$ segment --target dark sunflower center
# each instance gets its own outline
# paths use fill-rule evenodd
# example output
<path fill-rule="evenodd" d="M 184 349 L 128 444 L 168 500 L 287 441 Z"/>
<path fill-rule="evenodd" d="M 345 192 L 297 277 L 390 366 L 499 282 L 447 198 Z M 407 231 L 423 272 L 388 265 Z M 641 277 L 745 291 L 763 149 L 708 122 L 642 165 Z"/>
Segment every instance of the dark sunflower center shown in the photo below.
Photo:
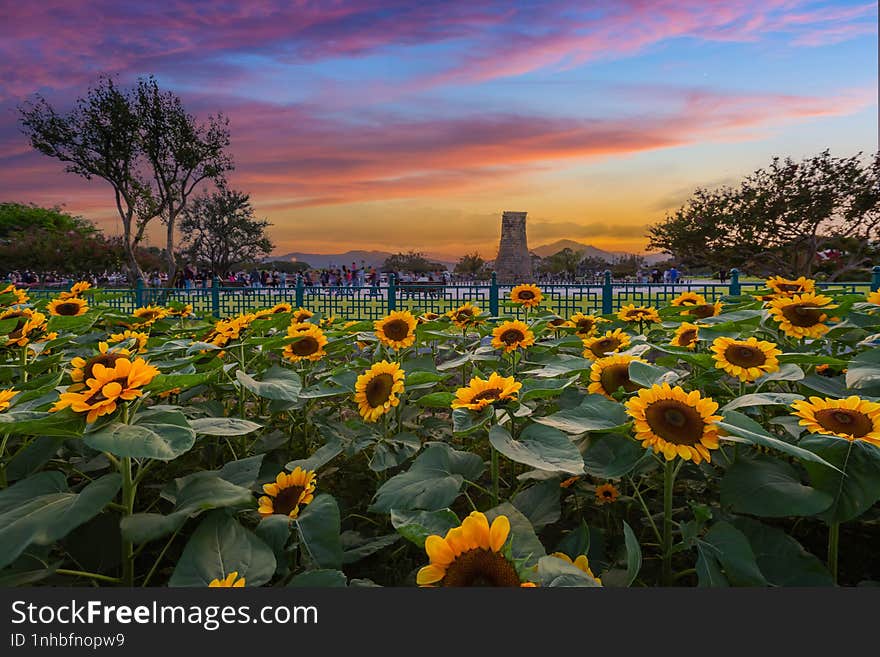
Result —
<path fill-rule="evenodd" d="M 688 445 L 699 443 L 705 426 L 701 415 L 696 409 L 678 400 L 660 400 L 650 404 L 646 409 L 645 413 L 647 422 L 654 433 L 670 443 Z"/>
<path fill-rule="evenodd" d="M 304 489 L 302 486 L 293 486 L 280 491 L 273 501 L 273 505 L 274 513 L 287 516 L 296 508 Z"/>
<path fill-rule="evenodd" d="M 678 340 L 678 344 L 681 346 L 685 346 L 689 345 L 696 340 L 697 332 L 695 329 L 687 329 L 681 333 Z"/>
<path fill-rule="evenodd" d="M 603 339 L 596 341 L 590 348 L 594 355 L 598 356 L 602 356 L 615 350 L 618 349 L 621 343 L 617 338 L 603 338 Z"/>
<path fill-rule="evenodd" d="M 786 283 L 777 284 L 778 289 L 784 292 L 799 292 L 803 290 L 800 284 Z"/>
<path fill-rule="evenodd" d="M 469 308 L 464 308 L 457 311 L 456 316 L 457 321 L 463 321 L 468 319 L 473 316 L 473 310 Z"/>
<path fill-rule="evenodd" d="M 560 318 L 555 318 L 548 323 L 552 326 L 557 327 L 565 323 L 565 320 L 564 320 Z"/>
<path fill-rule="evenodd" d="M 534 292 L 530 290 L 523 290 L 518 293 L 518 300 L 530 300 L 535 298 Z"/>
<path fill-rule="evenodd" d="M 373 409 L 382 405 L 389 399 L 393 385 L 393 378 L 391 374 L 383 373 L 374 377 L 366 384 L 365 391 L 365 396 L 367 401 Z"/>
<path fill-rule="evenodd" d="M 448 587 L 519 587 L 521 583 L 519 576 L 511 563 L 499 553 L 481 548 L 475 548 L 462 553 L 448 566 L 442 585 Z"/>
<path fill-rule="evenodd" d="M 3 318 L 5 320 L 19 318 L 19 319 L 12 331 L 8 332 L 8 337 L 12 339 L 16 339 L 21 337 L 21 333 L 27 322 L 26 315 L 20 312 L 12 313 Z"/>
<path fill-rule="evenodd" d="M 515 344 L 522 341 L 525 337 L 523 333 L 518 329 L 508 329 L 501 334 L 500 339 L 502 342 L 508 345 Z"/>
<path fill-rule="evenodd" d="M 111 352 L 102 354 L 91 359 L 87 362 L 83 369 L 84 377 L 85 379 L 92 378 L 94 367 L 99 364 L 109 368 L 113 368 L 117 360 L 125 358 L 125 356 Z"/>
<path fill-rule="evenodd" d="M 730 363 L 737 366 L 747 368 L 762 366 L 766 361 L 766 355 L 759 348 L 746 345 L 731 345 L 724 351 L 724 358 Z"/>
<path fill-rule="evenodd" d="M 798 305 L 790 305 L 782 309 L 783 316 L 793 325 L 799 327 L 807 328 L 815 326 L 823 321 L 826 316 L 818 308 Z"/>
<path fill-rule="evenodd" d="M 647 311 L 640 309 L 636 309 L 628 312 L 628 318 L 637 320 L 640 319 L 648 314 Z"/>
<path fill-rule="evenodd" d="M 55 306 L 55 311 L 58 315 L 65 316 L 74 316 L 78 314 L 80 310 L 81 305 L 71 302 L 62 303 Z"/>
<path fill-rule="evenodd" d="M 399 319 L 394 319 L 385 323 L 383 327 L 383 332 L 388 339 L 395 341 L 399 341 L 405 339 L 409 334 L 409 325 L 406 321 Z"/>
<path fill-rule="evenodd" d="M 715 309 L 713 304 L 701 304 L 699 305 L 694 305 L 689 308 L 689 314 L 692 316 L 703 319 L 714 315 Z"/>
<path fill-rule="evenodd" d="M 299 314 L 294 315 L 294 318 L 297 323 L 304 322 L 309 319 L 311 315 L 303 313 L 299 313 Z"/>
<path fill-rule="evenodd" d="M 313 355 L 315 353 L 319 350 L 319 343 L 313 336 L 306 336 L 291 344 L 291 348 L 294 354 L 301 357 Z"/>
<path fill-rule="evenodd" d="M 816 420 L 823 428 L 834 433 L 850 435 L 859 438 L 873 431 L 873 422 L 866 414 L 850 409 L 824 409 L 815 413 Z"/>
<path fill-rule="evenodd" d="M 698 300 L 692 297 L 686 297 L 681 299 L 679 303 L 682 305 L 686 305 L 688 306 L 697 304 Z"/>
<path fill-rule="evenodd" d="M 603 388 L 609 395 L 615 392 L 622 386 L 626 392 L 632 392 L 642 387 L 631 381 L 628 372 L 628 364 L 615 364 L 605 367 L 600 374 L 600 382 Z"/>
<path fill-rule="evenodd" d="M 576 327 L 578 332 L 588 332 L 592 330 L 595 324 L 594 320 L 588 319 L 583 319 L 578 321 Z"/>
<path fill-rule="evenodd" d="M 609 490 L 606 489 L 601 492 L 601 496 L 604 498 L 609 498 L 613 497 L 613 491 Z"/>
<path fill-rule="evenodd" d="M 140 319 L 148 321 L 152 320 L 158 317 L 158 313 L 154 311 L 147 311 L 141 313 L 138 315 Z"/>
<path fill-rule="evenodd" d="M 471 403 L 473 403 L 484 400 L 488 399 L 493 401 L 499 399 L 502 390 L 498 388 L 490 388 L 492 389 L 487 389 L 475 395 L 471 399 Z"/>

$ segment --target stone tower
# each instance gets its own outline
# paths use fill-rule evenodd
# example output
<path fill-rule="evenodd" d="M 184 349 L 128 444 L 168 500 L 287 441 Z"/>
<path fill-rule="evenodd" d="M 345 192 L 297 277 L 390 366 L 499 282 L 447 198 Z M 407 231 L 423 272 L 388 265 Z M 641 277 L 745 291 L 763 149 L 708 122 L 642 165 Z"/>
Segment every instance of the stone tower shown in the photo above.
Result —
<path fill-rule="evenodd" d="M 531 258 L 528 247 L 526 233 L 526 212 L 504 211 L 502 216 L 501 235 L 498 253 L 495 263 L 498 283 L 515 284 L 532 281 L 532 273 Z"/>

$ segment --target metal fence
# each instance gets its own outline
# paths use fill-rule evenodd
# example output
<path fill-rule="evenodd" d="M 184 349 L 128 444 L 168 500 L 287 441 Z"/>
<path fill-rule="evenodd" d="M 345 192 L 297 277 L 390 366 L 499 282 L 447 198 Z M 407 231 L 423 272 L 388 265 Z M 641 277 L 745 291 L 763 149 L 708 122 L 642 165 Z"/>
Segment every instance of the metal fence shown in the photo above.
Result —
<path fill-rule="evenodd" d="M 378 286 L 326 287 L 305 285 L 299 276 L 295 287 L 256 288 L 250 287 L 225 287 L 217 277 L 208 288 L 147 288 L 141 280 L 134 289 L 103 290 L 99 302 L 121 312 L 130 313 L 136 308 L 149 305 L 167 305 L 173 302 L 191 304 L 196 316 L 228 317 L 285 302 L 297 307 L 304 307 L 324 317 L 333 316 L 350 320 L 376 320 L 395 310 L 409 310 L 415 314 L 431 312 L 441 314 L 469 302 L 492 315 L 521 315 L 523 309 L 509 301 L 512 285 L 498 284 L 494 273 L 489 284 L 401 283 L 391 274 L 388 285 Z M 764 282 L 741 282 L 737 271 L 732 269 L 730 283 L 651 283 L 613 282 L 610 272 L 605 272 L 604 282 L 597 284 L 540 284 L 543 295 L 542 307 L 566 318 L 577 312 L 600 314 L 612 313 L 627 304 L 663 306 L 685 291 L 700 293 L 710 302 L 765 287 Z M 874 266 L 870 282 L 816 282 L 819 289 L 864 293 L 880 289 L 880 266 Z M 57 296 L 58 290 L 32 290 L 27 293 L 35 298 Z"/>

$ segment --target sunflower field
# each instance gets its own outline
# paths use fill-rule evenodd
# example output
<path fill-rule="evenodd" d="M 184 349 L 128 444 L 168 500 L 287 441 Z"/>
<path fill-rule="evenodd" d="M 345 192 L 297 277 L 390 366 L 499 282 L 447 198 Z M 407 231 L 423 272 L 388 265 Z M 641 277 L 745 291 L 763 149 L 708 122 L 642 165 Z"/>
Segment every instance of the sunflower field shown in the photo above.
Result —
<path fill-rule="evenodd" d="M 395 310 L 379 321 L 346 321 L 282 304 L 219 320 L 196 317 L 186 304 L 140 307 L 130 315 L 100 304 L 102 292 L 80 282 L 54 299 L 33 299 L 12 284 L 0 290 L 0 582 L 3 586 L 62 585 L 239 587 L 378 586 L 644 587 L 649 586 L 856 586 L 880 582 L 880 423 L 880 294 L 817 288 L 813 280 L 772 277 L 760 291 L 711 301 L 687 291 L 666 307 L 625 306 L 615 314 L 560 317 L 547 310 L 540 287 L 520 284 L 495 316 L 469 302 L 444 315 Z"/>

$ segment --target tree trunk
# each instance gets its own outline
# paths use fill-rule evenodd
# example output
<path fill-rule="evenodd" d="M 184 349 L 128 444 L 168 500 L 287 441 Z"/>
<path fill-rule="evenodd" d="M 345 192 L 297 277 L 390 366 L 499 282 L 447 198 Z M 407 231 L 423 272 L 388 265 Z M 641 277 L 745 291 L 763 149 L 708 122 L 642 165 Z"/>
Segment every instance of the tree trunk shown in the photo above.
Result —
<path fill-rule="evenodd" d="M 168 220 L 166 226 L 167 230 L 166 235 L 166 261 L 168 269 L 168 288 L 173 287 L 176 273 L 177 273 L 177 264 L 174 252 L 174 230 L 177 212 L 170 208 Z"/>

